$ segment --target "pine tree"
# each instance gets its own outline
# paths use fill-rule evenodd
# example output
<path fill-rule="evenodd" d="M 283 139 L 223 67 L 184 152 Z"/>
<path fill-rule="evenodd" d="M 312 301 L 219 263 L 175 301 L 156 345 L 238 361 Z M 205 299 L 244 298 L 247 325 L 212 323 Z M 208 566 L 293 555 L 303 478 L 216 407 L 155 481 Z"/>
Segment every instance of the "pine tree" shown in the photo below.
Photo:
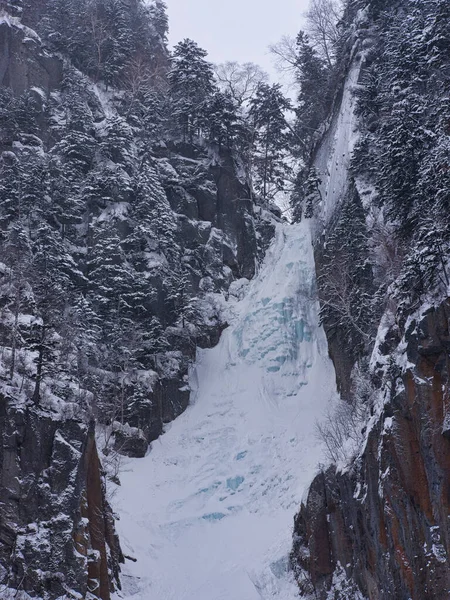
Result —
<path fill-rule="evenodd" d="M 17 221 L 10 225 L 4 236 L 1 247 L 2 251 L 2 259 L 9 269 L 8 285 L 2 289 L 2 301 L 10 311 L 12 315 L 12 322 L 10 335 L 11 351 L 9 376 L 12 381 L 15 372 L 16 364 L 16 354 L 19 346 L 23 344 L 22 332 L 20 326 L 19 317 L 26 304 L 27 296 L 31 295 L 28 280 L 32 258 L 32 254 L 30 242 L 27 230 L 23 222 Z"/>
<path fill-rule="evenodd" d="M 286 161 L 286 154 L 289 138 L 285 112 L 291 108 L 289 100 L 284 97 L 279 84 L 271 85 L 261 84 L 255 96 L 251 101 L 250 116 L 252 120 L 256 134 L 256 151 L 253 162 L 256 176 L 255 181 L 257 190 L 264 199 L 271 198 L 279 191 L 284 189 L 285 179 L 289 171 Z"/>
<path fill-rule="evenodd" d="M 34 300 L 36 320 L 32 327 L 27 340 L 28 349 L 37 353 L 35 361 L 36 367 L 33 401 L 38 404 L 40 400 L 42 382 L 47 375 L 55 374 L 59 368 L 57 348 L 59 344 L 59 337 L 57 333 L 64 315 L 64 309 L 68 300 L 73 285 L 71 280 L 76 272 L 75 265 L 63 245 L 59 242 L 50 226 L 45 223 L 41 223 L 36 233 L 33 242 L 33 251 L 32 270 L 30 270 L 30 277 Z"/>
<path fill-rule="evenodd" d="M 210 141 L 217 144 L 220 152 L 222 147 L 231 148 L 238 134 L 238 124 L 239 118 L 237 112 L 237 106 L 230 95 L 217 91 L 211 97 L 206 108 L 204 129 L 208 131 L 208 137 Z"/>
<path fill-rule="evenodd" d="M 296 120 L 293 139 L 294 148 L 299 157 L 308 165 L 319 125 L 324 122 L 329 105 L 329 92 L 328 88 L 329 72 L 324 61 L 319 56 L 310 43 L 308 36 L 302 30 L 297 37 L 297 46 L 298 52 L 296 69 L 297 73 L 296 77 L 300 88 L 296 109 Z"/>
<path fill-rule="evenodd" d="M 153 0 L 152 4 L 148 7 L 149 13 L 150 21 L 155 31 L 163 43 L 167 42 L 168 31 L 169 29 L 169 24 L 167 12 L 167 7 L 166 3 L 162 0 Z"/>
<path fill-rule="evenodd" d="M 136 183 L 134 200 L 130 212 L 130 218 L 133 224 L 133 230 L 128 240 L 128 244 L 135 249 L 135 260 L 139 261 L 145 270 L 145 255 L 151 252 L 160 253 L 168 265 L 176 265 L 179 261 L 179 250 L 175 243 L 175 224 L 174 215 L 158 177 L 156 170 L 149 160 L 144 159 Z"/>
<path fill-rule="evenodd" d="M 172 66 L 168 76 L 174 119 L 178 129 L 181 133 L 184 140 L 192 141 L 195 134 L 200 134 L 201 125 L 206 109 L 208 100 L 214 91 L 214 75 L 212 65 L 204 59 L 208 53 L 199 47 L 194 41 L 186 39 L 175 46 L 173 53 Z"/>
<path fill-rule="evenodd" d="M 320 191 L 321 180 L 317 169 L 313 167 L 309 171 L 307 180 L 305 182 L 303 191 L 304 195 L 304 215 L 307 219 L 313 217 L 316 212 L 316 209 L 322 199 Z"/>
<path fill-rule="evenodd" d="M 20 212 L 20 201 L 21 197 L 20 182 L 19 184 L 21 168 L 18 157 L 12 152 L 2 154 L 0 162 L 0 221 L 3 227 L 6 227 L 9 222 L 14 218 L 19 216 Z"/>
<path fill-rule="evenodd" d="M 116 223 L 112 221 L 93 225 L 92 244 L 87 264 L 87 274 L 90 284 L 90 295 L 92 302 L 99 314 L 108 322 L 114 319 L 118 320 L 124 314 L 128 314 L 130 307 L 125 298 L 131 286 L 131 274 L 126 264 L 126 257 L 122 245 L 122 241 L 117 231 Z"/>

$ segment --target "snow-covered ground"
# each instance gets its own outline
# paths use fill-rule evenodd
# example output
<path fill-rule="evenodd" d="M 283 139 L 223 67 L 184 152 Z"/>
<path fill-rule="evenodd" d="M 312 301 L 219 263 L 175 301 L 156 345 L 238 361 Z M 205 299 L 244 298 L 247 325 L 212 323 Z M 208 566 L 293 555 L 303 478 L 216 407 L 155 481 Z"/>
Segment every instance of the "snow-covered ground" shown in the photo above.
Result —
<path fill-rule="evenodd" d="M 194 390 L 192 406 L 167 428 L 167 432 L 153 444 L 151 452 L 145 459 L 127 461 L 114 502 L 121 519 L 117 524 L 124 552 L 136 558 L 136 564 L 128 561 L 123 571 L 124 590 L 116 597 L 137 600 L 292 600 L 297 597 L 296 588 L 287 569 L 287 557 L 291 547 L 293 518 L 323 454 L 315 436 L 315 422 L 335 395 L 334 370 L 328 358 L 324 334 L 318 326 L 314 265 L 308 225 L 278 225 L 276 236 L 258 276 L 250 283 L 242 300 L 228 303 L 230 326 L 215 349 L 200 352 L 190 380 Z"/>

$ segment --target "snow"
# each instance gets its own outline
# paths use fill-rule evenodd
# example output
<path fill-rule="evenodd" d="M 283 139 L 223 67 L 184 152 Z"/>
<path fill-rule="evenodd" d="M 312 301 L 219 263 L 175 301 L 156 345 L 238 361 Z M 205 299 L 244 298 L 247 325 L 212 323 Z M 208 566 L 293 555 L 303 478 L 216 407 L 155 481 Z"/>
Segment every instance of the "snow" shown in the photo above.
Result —
<path fill-rule="evenodd" d="M 344 87 L 339 112 L 332 122 L 330 128 L 325 135 L 318 152 L 314 164 L 320 176 L 321 181 L 320 190 L 322 201 L 322 220 L 327 225 L 335 213 L 336 207 L 342 199 L 347 189 L 350 162 L 355 145 L 358 138 L 357 123 L 357 118 L 355 114 L 356 102 L 354 91 L 359 79 L 361 68 L 361 57 L 357 55 L 353 58 Z"/>
<path fill-rule="evenodd" d="M 110 104 L 115 92 L 111 90 L 107 91 L 104 85 L 100 83 L 97 84 L 91 83 L 87 85 L 94 94 L 98 100 L 102 108 L 104 114 L 106 118 L 112 118 L 116 115 Z"/>
<path fill-rule="evenodd" d="M 115 202 L 108 205 L 106 209 L 101 213 L 97 219 L 97 223 L 104 222 L 108 222 L 112 220 L 119 219 L 125 220 L 127 216 L 130 207 L 129 203 L 125 202 Z"/>
<path fill-rule="evenodd" d="M 336 396 L 334 371 L 328 356 L 324 333 L 318 326 L 318 309 L 314 294 L 315 277 L 310 235 L 307 224 L 278 224 L 274 241 L 256 278 L 234 284 L 225 319 L 230 323 L 216 348 L 199 351 L 197 362 L 191 373 L 192 404 L 153 445 L 145 459 L 126 459 L 124 470 L 120 475 L 121 485 L 114 494 L 114 507 L 120 518 L 117 524 L 124 553 L 138 560 L 125 565 L 122 580 L 124 589 L 114 597 L 130 600 L 258 600 L 264 599 L 291 600 L 298 597 L 298 590 L 288 570 L 288 555 L 291 549 L 293 518 L 300 506 L 302 496 L 323 457 L 322 447 L 315 435 L 315 422 L 323 414 L 328 403 Z"/>

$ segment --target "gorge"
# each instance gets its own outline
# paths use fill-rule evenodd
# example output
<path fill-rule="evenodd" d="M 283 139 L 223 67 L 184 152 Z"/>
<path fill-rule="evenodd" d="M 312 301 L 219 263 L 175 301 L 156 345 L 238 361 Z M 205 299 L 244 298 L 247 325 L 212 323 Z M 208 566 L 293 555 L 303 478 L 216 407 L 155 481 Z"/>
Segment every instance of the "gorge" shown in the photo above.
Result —
<path fill-rule="evenodd" d="M 447 600 L 450 596 L 450 419 L 449 414 L 450 84 L 450 5 L 447 0 L 355 0 L 314 2 L 339 14 L 325 51 L 312 32 L 301 32 L 292 47 L 297 96 L 293 104 L 255 68 L 240 71 L 259 77 L 253 89 L 227 89 L 203 50 L 188 38 L 169 51 L 166 3 L 157 0 L 0 0 L 0 598 L 24 600 L 269 600 Z M 282 200 L 290 192 L 289 220 Z"/>

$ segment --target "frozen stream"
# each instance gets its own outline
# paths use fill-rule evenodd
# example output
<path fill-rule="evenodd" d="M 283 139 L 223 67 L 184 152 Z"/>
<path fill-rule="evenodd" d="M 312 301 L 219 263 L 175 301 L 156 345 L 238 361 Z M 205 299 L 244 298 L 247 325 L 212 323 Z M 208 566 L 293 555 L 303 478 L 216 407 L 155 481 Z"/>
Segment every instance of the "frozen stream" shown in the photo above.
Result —
<path fill-rule="evenodd" d="M 229 326 L 215 349 L 200 352 L 196 367 L 192 374 L 193 402 L 187 411 L 168 427 L 145 459 L 127 460 L 121 476 L 122 485 L 115 496 L 115 508 L 122 517 L 117 525 L 125 554 L 136 557 L 136 564 L 128 561 L 123 571 L 124 590 L 116 597 L 137 600 L 256 600 L 267 599 L 290 600 L 297 598 L 296 589 L 286 568 L 291 542 L 293 517 L 321 459 L 321 450 L 315 437 L 314 424 L 335 394 L 333 367 L 327 356 L 324 334 L 318 326 L 317 304 L 314 299 L 315 274 L 308 225 L 278 225 L 276 236 L 258 276 L 250 283 L 242 300 L 229 303 Z"/>

